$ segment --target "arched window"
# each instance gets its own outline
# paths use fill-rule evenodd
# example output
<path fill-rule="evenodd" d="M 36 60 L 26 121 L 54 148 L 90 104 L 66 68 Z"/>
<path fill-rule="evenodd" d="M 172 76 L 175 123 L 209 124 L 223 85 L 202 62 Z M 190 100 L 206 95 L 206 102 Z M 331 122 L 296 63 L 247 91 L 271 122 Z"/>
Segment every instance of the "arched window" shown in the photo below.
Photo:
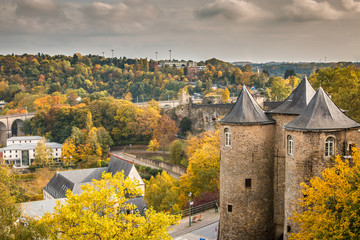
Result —
<path fill-rule="evenodd" d="M 293 155 L 293 137 L 290 135 L 288 135 L 287 138 L 287 151 L 288 155 Z"/>
<path fill-rule="evenodd" d="M 231 134 L 229 129 L 227 128 L 224 129 L 225 137 L 225 146 L 231 146 Z"/>
<path fill-rule="evenodd" d="M 325 156 L 327 156 L 327 157 L 335 154 L 334 153 L 335 139 L 333 137 L 329 137 L 326 139 L 325 146 Z"/>

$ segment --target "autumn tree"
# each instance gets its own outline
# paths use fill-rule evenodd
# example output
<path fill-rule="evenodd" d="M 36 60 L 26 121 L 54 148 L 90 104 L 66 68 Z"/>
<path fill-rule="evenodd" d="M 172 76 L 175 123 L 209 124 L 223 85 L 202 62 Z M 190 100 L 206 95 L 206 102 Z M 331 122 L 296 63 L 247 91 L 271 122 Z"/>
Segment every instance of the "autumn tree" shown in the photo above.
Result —
<path fill-rule="evenodd" d="M 141 195 L 142 191 L 139 187 L 139 183 L 130 178 L 126 178 L 122 172 L 119 172 L 114 175 L 110 173 L 103 173 L 102 180 L 93 180 L 91 184 L 81 185 L 82 193 L 79 195 L 74 195 L 69 189 L 66 195 L 67 198 L 63 204 L 58 201 L 53 214 L 45 214 L 41 221 L 49 226 L 50 230 L 49 239 L 55 239 L 94 239 L 171 239 L 167 231 L 169 226 L 178 222 L 179 217 L 157 212 L 151 208 L 145 212 L 145 216 L 141 216 L 136 210 L 136 206 L 126 202 L 131 198 Z M 133 211 L 133 214 L 126 214 L 127 211 Z"/>
<path fill-rule="evenodd" d="M 230 93 L 228 89 L 229 88 L 225 88 L 225 89 L 222 93 L 222 102 L 226 103 L 227 102 L 228 102 L 230 97 Z"/>
<path fill-rule="evenodd" d="M 174 212 L 180 211 L 178 203 L 177 205 L 178 191 L 178 181 L 172 177 L 164 171 L 163 171 L 155 177 L 151 176 L 150 180 L 146 181 L 146 188 L 145 197 L 149 205 L 153 207 L 156 211 L 170 211 L 171 209 L 170 203 L 172 206 L 173 213 Z"/>
<path fill-rule="evenodd" d="M 124 95 L 124 100 L 130 101 L 134 100 L 133 99 L 131 92 L 127 92 L 125 96 Z"/>
<path fill-rule="evenodd" d="M 163 148 L 173 141 L 178 130 L 174 121 L 167 115 L 162 115 L 158 122 L 158 123 L 153 133 L 153 138 L 158 139 L 161 147 Z"/>
<path fill-rule="evenodd" d="M 357 121 L 360 121 L 360 69 L 356 67 L 352 66 L 341 68 L 340 67 L 332 68 L 320 69 L 310 76 L 309 80 L 315 89 L 321 85 L 325 91 L 331 95 L 332 99 L 336 105 L 343 109 L 347 110 L 346 114 L 350 117 Z"/>
<path fill-rule="evenodd" d="M 219 130 L 214 131 L 209 131 L 202 133 L 198 136 L 193 136 L 188 139 L 187 148 L 188 162 L 187 173 L 180 178 L 180 192 L 179 201 L 185 204 L 187 197 L 186 192 L 192 192 L 195 198 L 196 197 L 205 192 L 218 192 L 220 184 L 220 134 Z"/>
<path fill-rule="evenodd" d="M 360 238 L 360 151 L 356 150 L 351 160 L 337 156 L 333 167 L 327 168 L 322 172 L 321 177 L 315 177 L 311 179 L 309 185 L 304 183 L 300 184 L 306 189 L 303 190 L 304 198 L 302 198 L 299 204 L 305 209 L 303 213 L 296 213 L 292 219 L 300 225 L 301 231 L 290 235 L 292 239 L 299 239 L 303 240 L 312 239 L 347 239 L 354 240 Z"/>
<path fill-rule="evenodd" d="M 12 174 L 8 168 L 0 165 L 0 233 L 0 239 L 15 239 L 44 239 L 46 236 L 46 225 L 38 223 L 33 219 L 29 218 L 25 216 L 22 217 L 22 212 L 20 206 L 16 202 L 16 197 L 18 193 L 16 187 L 14 187 L 14 178 Z"/>
<path fill-rule="evenodd" d="M 150 141 L 148 145 L 148 147 L 146 151 L 155 151 L 159 150 L 160 146 L 159 142 L 155 139 L 154 139 L 150 140 Z"/>
<path fill-rule="evenodd" d="M 53 152 L 51 148 L 47 146 L 45 137 L 38 142 L 36 147 L 35 148 L 35 158 L 34 160 L 35 164 L 45 166 L 49 166 L 53 161 Z"/>
<path fill-rule="evenodd" d="M 289 96 L 291 92 L 291 88 L 290 87 L 286 85 L 286 83 L 284 79 L 280 77 L 275 77 L 271 84 L 269 96 L 270 96 L 271 100 L 280 101 L 284 100 L 285 98 Z"/>
<path fill-rule="evenodd" d="M 184 141 L 183 141 L 179 139 L 172 142 L 170 146 L 170 157 L 172 162 L 176 164 L 180 164 L 181 162 L 184 166 L 186 163 L 186 147 Z"/>

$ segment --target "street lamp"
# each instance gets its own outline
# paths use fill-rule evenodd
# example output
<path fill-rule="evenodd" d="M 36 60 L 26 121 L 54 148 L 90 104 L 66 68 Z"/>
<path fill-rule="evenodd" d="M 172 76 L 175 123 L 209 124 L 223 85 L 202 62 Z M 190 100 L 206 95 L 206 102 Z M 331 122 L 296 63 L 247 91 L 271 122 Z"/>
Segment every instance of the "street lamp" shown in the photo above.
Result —
<path fill-rule="evenodd" d="M 169 204 L 171 208 L 171 216 L 173 213 L 173 206 L 174 202 L 172 202 Z"/>
<path fill-rule="evenodd" d="M 189 201 L 189 227 L 191 227 L 191 197 L 192 193 L 190 192 L 188 193 Z"/>

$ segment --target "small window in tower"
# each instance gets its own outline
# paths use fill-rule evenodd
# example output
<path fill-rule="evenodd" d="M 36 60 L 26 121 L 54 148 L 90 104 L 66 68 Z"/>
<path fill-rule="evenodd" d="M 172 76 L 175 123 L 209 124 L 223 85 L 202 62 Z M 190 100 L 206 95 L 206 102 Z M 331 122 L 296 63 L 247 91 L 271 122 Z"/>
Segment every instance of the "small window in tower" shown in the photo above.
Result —
<path fill-rule="evenodd" d="M 291 231 L 291 226 L 288 225 L 287 228 L 287 232 L 290 233 Z"/>
<path fill-rule="evenodd" d="M 228 212 L 232 212 L 232 205 L 228 204 Z"/>
<path fill-rule="evenodd" d="M 227 128 L 224 129 L 225 137 L 225 146 L 231 146 L 231 134 L 229 129 Z"/>
<path fill-rule="evenodd" d="M 325 156 L 327 157 L 333 155 L 334 155 L 334 153 L 335 139 L 333 137 L 329 137 L 326 139 L 325 146 Z"/>
<path fill-rule="evenodd" d="M 251 188 L 252 184 L 251 186 L 251 179 L 245 179 L 245 188 Z"/>
<path fill-rule="evenodd" d="M 293 155 L 293 137 L 290 135 L 288 135 L 287 138 L 287 151 L 288 155 Z"/>

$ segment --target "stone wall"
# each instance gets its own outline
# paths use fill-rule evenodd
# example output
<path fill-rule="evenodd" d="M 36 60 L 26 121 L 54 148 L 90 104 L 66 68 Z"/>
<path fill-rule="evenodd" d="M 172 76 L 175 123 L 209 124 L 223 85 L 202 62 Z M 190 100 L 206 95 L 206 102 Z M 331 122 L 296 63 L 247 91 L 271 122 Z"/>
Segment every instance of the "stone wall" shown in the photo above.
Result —
<path fill-rule="evenodd" d="M 274 220 L 276 229 L 275 230 L 275 235 L 277 240 L 283 233 L 284 215 L 284 203 L 285 181 L 285 157 L 286 151 L 285 130 L 283 126 L 297 117 L 296 115 L 272 114 L 272 117 L 276 120 L 275 131 L 273 140 L 274 144 Z"/>
<path fill-rule="evenodd" d="M 274 239 L 273 193 L 273 149 L 274 123 L 267 125 L 249 125 L 245 126 L 237 125 L 222 125 L 220 129 L 221 133 L 220 145 L 221 150 L 220 173 L 220 227 L 220 239 Z M 224 137 L 224 127 L 230 128 L 231 136 L 231 146 L 225 146 Z M 251 187 L 245 187 L 246 179 L 251 179 Z M 232 211 L 230 212 L 230 206 Z"/>
<path fill-rule="evenodd" d="M 289 219 L 292 215 L 293 212 L 302 212 L 304 209 L 297 204 L 298 200 L 303 197 L 302 190 L 300 183 L 305 182 L 307 183 L 307 179 L 316 176 L 321 176 L 321 171 L 333 164 L 330 157 L 325 157 L 325 141 L 330 136 L 335 138 L 335 154 L 344 155 L 349 144 L 355 143 L 360 144 L 360 134 L 356 129 L 348 130 L 321 132 L 311 132 L 293 131 L 285 130 L 285 135 L 292 135 L 294 142 L 294 150 L 293 155 L 286 154 L 285 177 L 285 212 L 284 235 L 286 240 L 288 237 L 287 231 L 290 226 L 292 232 L 299 232 L 299 226 Z"/>
<path fill-rule="evenodd" d="M 191 120 L 192 124 L 192 130 L 195 132 L 200 132 L 210 130 L 214 130 L 217 124 L 217 120 L 221 118 L 226 116 L 230 111 L 233 105 L 234 104 L 189 104 L 185 105 L 181 105 L 177 107 L 172 113 L 169 111 L 170 116 L 177 121 L 178 125 L 183 117 L 187 117 Z"/>

